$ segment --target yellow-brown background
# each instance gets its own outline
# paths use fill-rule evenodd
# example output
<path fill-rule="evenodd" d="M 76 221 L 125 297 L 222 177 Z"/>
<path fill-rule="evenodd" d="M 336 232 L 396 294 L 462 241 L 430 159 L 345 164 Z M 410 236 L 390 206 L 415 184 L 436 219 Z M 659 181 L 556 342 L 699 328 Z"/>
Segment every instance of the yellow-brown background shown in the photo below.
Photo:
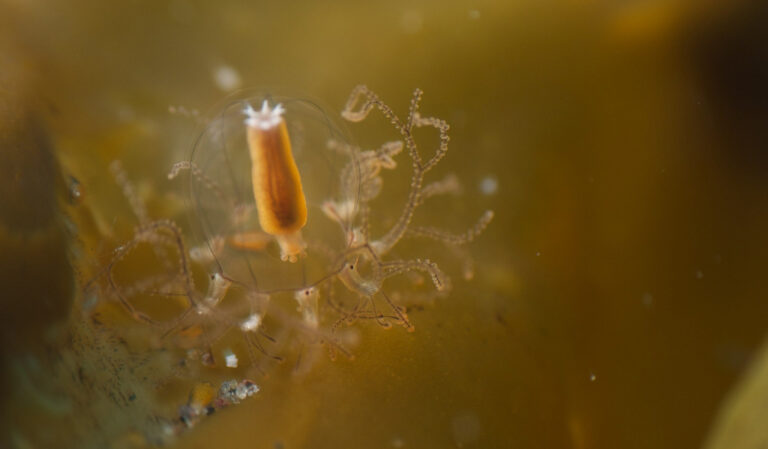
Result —
<path fill-rule="evenodd" d="M 162 179 L 163 173 L 191 141 L 167 114 L 169 104 L 204 109 L 224 95 L 214 85 L 212 72 L 223 64 L 237 68 L 244 85 L 312 95 L 339 109 L 353 85 L 364 82 L 402 112 L 414 86 L 426 90 L 423 109 L 452 123 L 451 149 L 442 172 L 455 171 L 465 184 L 465 195 L 424 217 L 460 230 L 488 207 L 496 210 L 496 220 L 472 249 L 479 266 L 474 282 L 459 281 L 452 295 L 411 316 L 418 331 L 410 335 L 399 329 L 367 332 L 354 361 L 322 362 L 302 381 L 273 378 L 258 398 L 206 421 L 181 441 L 181 447 L 370 447 L 519 447 L 699 447 L 712 424 L 719 404 L 761 341 L 768 319 L 765 261 L 768 256 L 768 43 L 768 9 L 759 2 L 571 1 L 205 2 L 189 1 L 73 2 L 3 0 L 0 4 L 0 61 L 6 96 L 34 103 L 42 112 L 56 152 L 76 167 L 85 190 L 111 193 L 113 202 L 123 201 L 106 170 L 107 162 L 120 157 L 134 178 Z M 485 175 L 498 179 L 498 193 L 484 197 L 477 186 Z M 22 278 L 10 291 L 19 296 L 34 281 Z M 36 194 L 28 193 L 28 208 L 35 208 Z M 37 316 L 26 311 L 24 318 L 33 324 Z"/>

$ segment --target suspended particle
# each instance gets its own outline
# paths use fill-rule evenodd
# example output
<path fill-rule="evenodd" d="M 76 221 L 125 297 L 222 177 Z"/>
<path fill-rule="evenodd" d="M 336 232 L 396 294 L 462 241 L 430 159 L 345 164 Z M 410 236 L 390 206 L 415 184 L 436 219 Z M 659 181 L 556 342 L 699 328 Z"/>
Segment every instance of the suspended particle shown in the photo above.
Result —
<path fill-rule="evenodd" d="M 238 359 L 237 355 L 232 352 L 231 350 L 227 350 L 225 353 L 225 363 L 226 367 L 231 368 L 237 368 L 238 366 Z"/>

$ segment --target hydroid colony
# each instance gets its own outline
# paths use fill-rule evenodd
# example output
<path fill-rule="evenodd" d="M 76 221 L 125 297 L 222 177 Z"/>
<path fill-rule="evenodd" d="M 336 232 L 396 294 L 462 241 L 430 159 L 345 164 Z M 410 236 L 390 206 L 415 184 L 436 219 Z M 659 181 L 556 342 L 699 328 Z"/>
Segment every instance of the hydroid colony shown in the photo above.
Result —
<path fill-rule="evenodd" d="M 341 115 L 348 122 L 363 122 L 375 109 L 391 123 L 400 138 L 366 151 L 352 144 L 343 127 L 311 101 L 243 95 L 224 104 L 201 133 L 189 158 L 174 165 L 167 178 L 182 184 L 181 173 L 188 173 L 189 233 L 168 219 L 151 220 L 118 164 L 112 170 L 139 219 L 133 238 L 115 250 L 112 260 L 88 288 L 98 285 L 135 320 L 151 330 L 159 344 L 177 350 L 184 366 L 200 365 L 217 368 L 246 368 L 249 376 L 260 373 L 289 354 L 295 340 L 305 347 L 326 347 L 332 358 L 341 353 L 351 357 L 344 331 L 359 321 L 373 321 L 386 328 L 395 323 L 410 331 L 415 329 L 407 313 L 408 282 L 395 297 L 386 288 L 387 279 L 410 273 L 426 274 L 437 292 L 447 292 L 451 281 L 429 257 L 402 259 L 391 256 L 404 238 L 430 238 L 455 248 L 475 239 L 494 217 L 487 210 L 468 231 L 455 234 L 438 228 L 413 226 L 414 213 L 431 197 L 456 191 L 458 183 L 453 175 L 427 184 L 426 176 L 448 152 L 449 126 L 444 120 L 420 114 L 421 90 L 415 90 L 406 117 L 400 117 L 365 86 L 355 87 Z M 370 223 L 387 223 L 371 203 L 384 191 L 383 170 L 395 170 L 403 156 L 409 157 L 412 171 L 404 206 L 385 231 L 373 234 Z M 427 154 L 418 148 L 413 132 L 420 128 L 434 128 L 440 137 L 433 151 Z"/>

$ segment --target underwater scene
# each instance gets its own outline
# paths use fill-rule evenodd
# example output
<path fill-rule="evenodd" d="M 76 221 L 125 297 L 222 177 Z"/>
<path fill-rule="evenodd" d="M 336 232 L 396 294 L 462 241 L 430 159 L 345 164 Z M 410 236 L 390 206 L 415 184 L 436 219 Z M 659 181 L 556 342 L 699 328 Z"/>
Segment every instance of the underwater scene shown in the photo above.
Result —
<path fill-rule="evenodd" d="M 757 1 L 476 0 L 367 2 L 138 0 L 128 2 L 0 0 L 0 449 L 302 448 L 759 448 L 768 446 L 768 50 L 768 4 Z"/>

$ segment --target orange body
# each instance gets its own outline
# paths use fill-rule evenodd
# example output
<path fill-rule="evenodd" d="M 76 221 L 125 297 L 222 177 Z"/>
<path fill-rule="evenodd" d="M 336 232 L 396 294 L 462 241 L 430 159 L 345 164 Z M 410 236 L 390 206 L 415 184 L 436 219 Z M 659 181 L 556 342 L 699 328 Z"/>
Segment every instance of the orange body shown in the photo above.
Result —
<path fill-rule="evenodd" d="M 264 232 L 273 235 L 287 235 L 300 230 L 306 224 L 307 218 L 306 202 L 298 169 L 292 154 L 291 145 L 285 121 L 281 119 L 276 125 L 265 129 L 261 127 L 248 127 L 247 135 L 252 165 L 252 179 L 254 195 L 257 206 L 260 224 Z"/>

